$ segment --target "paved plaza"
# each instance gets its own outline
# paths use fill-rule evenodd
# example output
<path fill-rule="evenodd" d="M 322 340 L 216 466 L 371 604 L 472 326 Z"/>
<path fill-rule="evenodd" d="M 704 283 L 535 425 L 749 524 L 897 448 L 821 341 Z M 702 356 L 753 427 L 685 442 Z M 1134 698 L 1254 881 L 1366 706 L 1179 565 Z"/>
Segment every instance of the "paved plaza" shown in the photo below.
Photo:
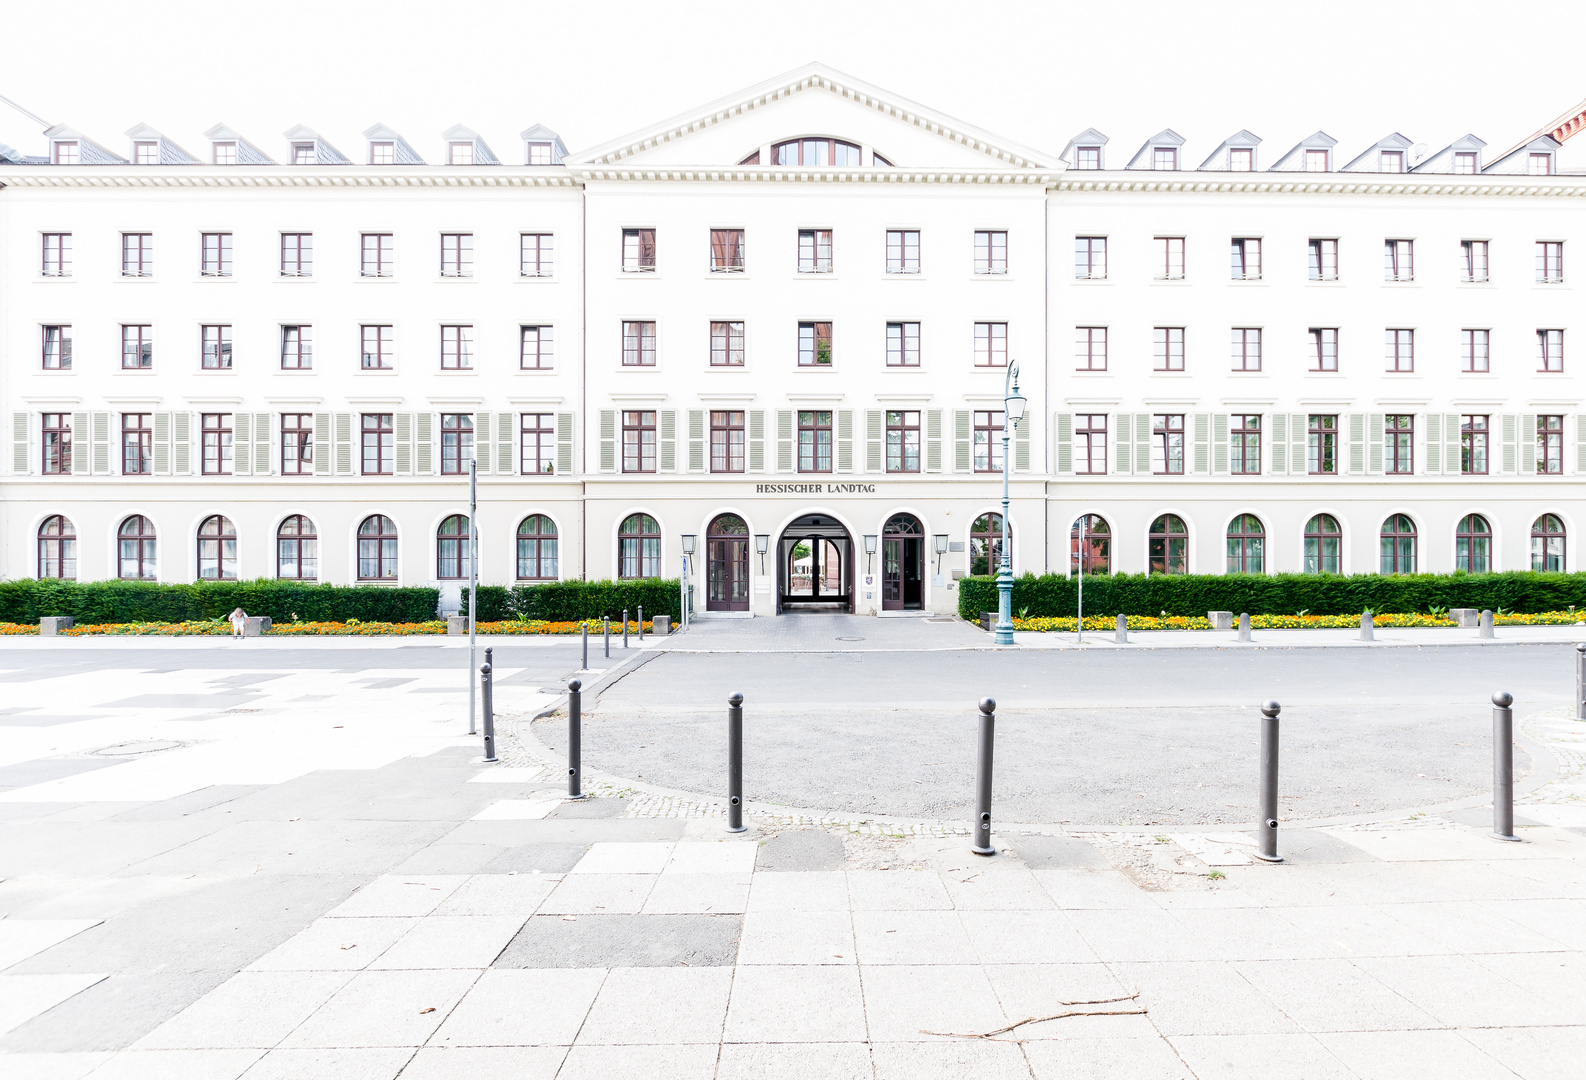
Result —
<path fill-rule="evenodd" d="M 957 622 L 809 618 L 696 624 L 687 634 L 590 660 L 585 801 L 567 802 L 559 689 L 582 665 L 576 640 L 496 640 L 502 764 L 484 765 L 466 724 L 465 647 L 453 640 L 7 641 L 0 648 L 0 1075 L 23 1080 L 161 1078 L 701 1078 L 1357 1078 L 1576 1077 L 1586 1049 L 1586 743 L 1573 716 L 1568 633 L 1501 629 L 1499 643 L 1399 641 L 1364 647 L 1266 636 L 1252 648 L 1201 635 L 1197 644 L 987 649 L 985 634 Z M 1284 864 L 1252 859 L 1255 701 L 1285 700 Z M 1503 686 L 1518 696 L 1521 844 L 1489 839 L 1490 713 L 1479 694 Z M 967 851 L 973 700 L 987 692 L 1006 704 L 998 745 L 997 856 Z M 718 761 L 725 693 L 747 694 L 749 832 L 725 833 Z M 1339 770 L 1375 804 L 1343 808 L 1322 781 Z M 1152 823 L 1106 821 L 1135 792 L 1147 794 Z M 828 741 L 774 745 L 833 712 Z M 1236 808 L 1160 794 L 1225 791 Z M 832 787 L 795 788 L 783 759 Z"/>

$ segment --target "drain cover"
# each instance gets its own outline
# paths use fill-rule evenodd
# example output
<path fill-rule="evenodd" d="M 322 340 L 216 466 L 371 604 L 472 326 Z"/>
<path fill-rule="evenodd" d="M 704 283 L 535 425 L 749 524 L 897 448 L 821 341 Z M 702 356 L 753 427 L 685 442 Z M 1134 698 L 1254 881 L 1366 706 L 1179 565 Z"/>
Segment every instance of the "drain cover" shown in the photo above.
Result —
<path fill-rule="evenodd" d="M 131 756 L 168 750 L 181 747 L 183 743 L 167 740 L 143 740 L 114 745 L 96 750 L 91 753 L 100 756 Z"/>
<path fill-rule="evenodd" d="M 862 641 L 866 639 L 862 637 L 850 637 L 840 636 L 835 638 L 835 640 L 853 642 Z"/>

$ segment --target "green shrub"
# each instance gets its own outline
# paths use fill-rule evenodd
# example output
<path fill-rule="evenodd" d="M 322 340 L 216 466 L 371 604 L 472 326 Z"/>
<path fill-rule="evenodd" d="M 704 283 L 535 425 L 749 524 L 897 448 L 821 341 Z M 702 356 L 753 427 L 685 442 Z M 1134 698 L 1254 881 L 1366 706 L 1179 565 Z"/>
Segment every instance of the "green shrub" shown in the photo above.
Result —
<path fill-rule="evenodd" d="M 617 621 L 625 608 L 631 619 L 636 619 L 639 606 L 645 609 L 647 618 L 656 614 L 668 614 L 677 622 L 681 616 L 679 579 L 563 581 L 535 585 L 497 586 L 480 586 L 476 619 L 481 622 L 500 619 L 523 618 L 558 622 L 609 617 Z M 462 612 L 467 612 L 468 588 L 462 588 Z"/>
<path fill-rule="evenodd" d="M 276 623 L 291 622 L 294 615 L 304 621 L 340 621 L 415 622 L 435 619 L 439 594 L 436 588 L 305 584 L 267 579 L 248 581 L 169 584 L 113 580 L 88 582 L 23 579 L 0 582 L 0 622 L 36 623 L 41 616 L 70 615 L 78 625 L 156 621 L 179 622 L 219 618 L 240 606 L 250 615 L 268 616 Z"/>
<path fill-rule="evenodd" d="M 1087 613 L 1192 616 L 1215 610 L 1273 615 L 1294 614 L 1303 610 L 1318 615 L 1357 614 L 1365 610 L 1407 614 L 1455 607 L 1534 613 L 1586 606 L 1586 573 L 1546 573 L 1523 571 L 1485 574 L 1351 575 L 1129 575 L 1093 576 L 1085 579 L 1084 606 Z M 1012 606 L 1016 614 L 1026 609 L 1030 617 L 1075 616 L 1077 607 L 1077 579 L 1051 574 L 1015 579 Z M 959 612 L 965 619 L 978 620 L 980 612 L 997 610 L 997 588 L 993 577 L 971 577 L 960 581 Z"/>

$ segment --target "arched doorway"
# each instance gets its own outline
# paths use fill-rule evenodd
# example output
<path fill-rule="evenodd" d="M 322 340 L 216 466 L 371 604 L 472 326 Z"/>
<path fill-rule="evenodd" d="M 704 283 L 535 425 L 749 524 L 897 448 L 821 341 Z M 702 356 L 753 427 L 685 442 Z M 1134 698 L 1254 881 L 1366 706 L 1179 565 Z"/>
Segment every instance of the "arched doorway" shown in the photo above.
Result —
<path fill-rule="evenodd" d="M 749 611 L 749 530 L 743 519 L 733 514 L 722 514 L 710 522 L 707 532 L 707 611 Z"/>
<path fill-rule="evenodd" d="M 845 527 L 830 514 L 813 513 L 800 516 L 786 527 L 777 545 L 779 593 L 779 611 L 788 609 L 842 611 L 853 612 L 854 573 L 852 540 Z"/>
<path fill-rule="evenodd" d="M 882 588 L 882 610 L 923 609 L 924 532 L 918 520 L 909 514 L 897 514 L 889 519 L 883 529 Z"/>

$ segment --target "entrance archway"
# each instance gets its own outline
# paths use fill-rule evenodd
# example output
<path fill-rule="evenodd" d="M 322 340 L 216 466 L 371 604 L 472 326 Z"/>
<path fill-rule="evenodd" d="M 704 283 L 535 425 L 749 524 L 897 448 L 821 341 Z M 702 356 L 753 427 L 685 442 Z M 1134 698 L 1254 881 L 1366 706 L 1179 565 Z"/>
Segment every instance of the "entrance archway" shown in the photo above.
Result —
<path fill-rule="evenodd" d="M 748 611 L 750 606 L 749 587 L 749 530 L 743 519 L 733 514 L 722 514 L 710 522 L 706 535 L 707 611 Z"/>
<path fill-rule="evenodd" d="M 786 527 L 777 545 L 779 596 L 778 609 L 853 611 L 854 576 L 853 543 L 846 528 L 830 514 L 813 513 L 800 516 Z"/>
<path fill-rule="evenodd" d="M 882 575 L 882 610 L 923 609 L 924 532 L 916 517 L 905 513 L 895 515 L 888 520 L 883 530 Z"/>

